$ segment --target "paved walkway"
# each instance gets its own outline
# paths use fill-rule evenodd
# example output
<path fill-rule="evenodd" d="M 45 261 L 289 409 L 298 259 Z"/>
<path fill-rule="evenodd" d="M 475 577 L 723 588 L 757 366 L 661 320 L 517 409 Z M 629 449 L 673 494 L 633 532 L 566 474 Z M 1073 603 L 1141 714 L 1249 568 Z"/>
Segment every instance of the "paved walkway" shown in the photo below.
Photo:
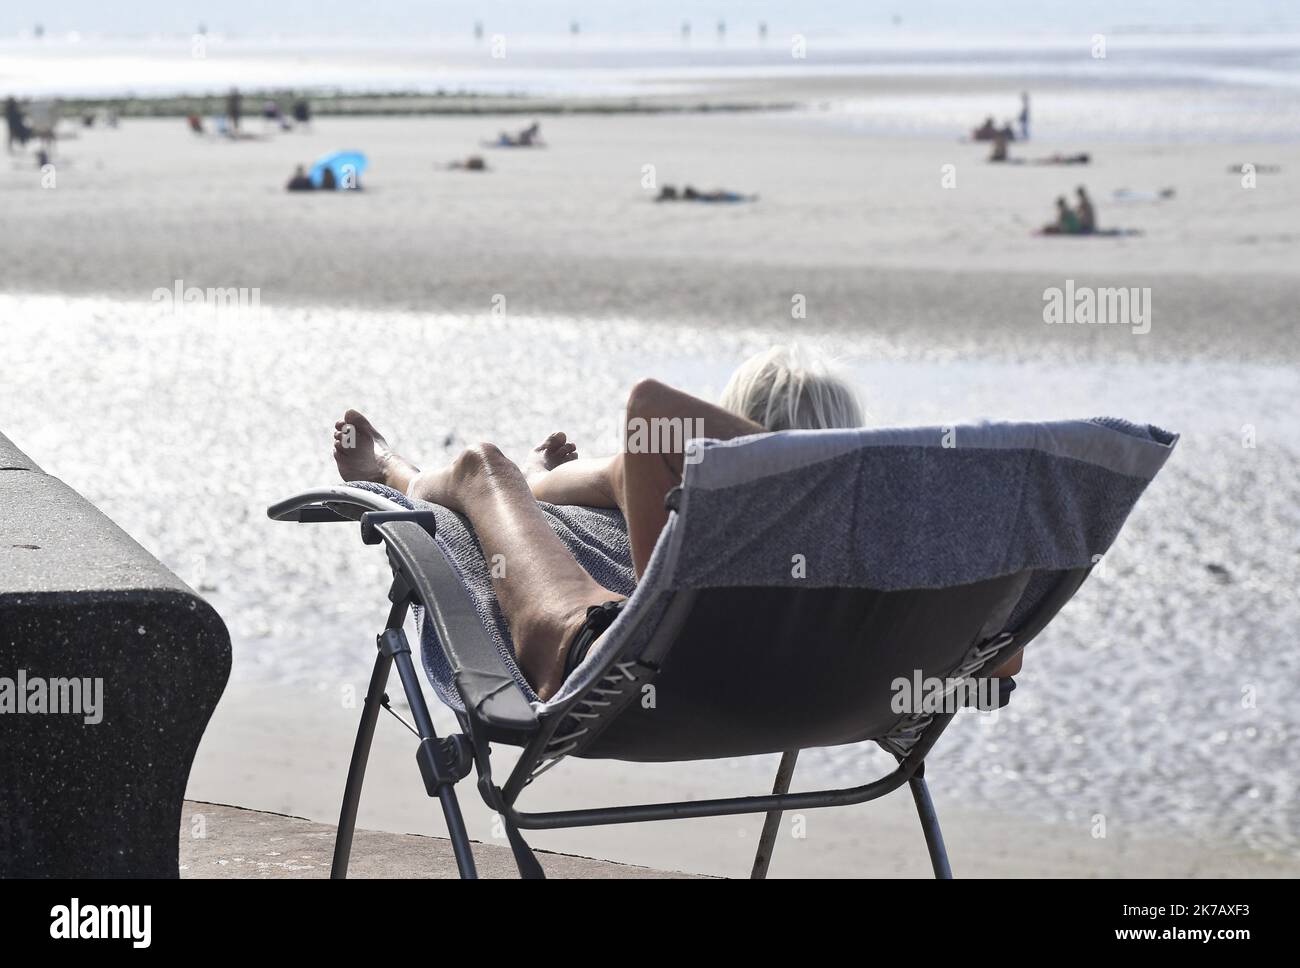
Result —
<path fill-rule="evenodd" d="M 188 878 L 328 878 L 336 827 L 294 817 L 202 802 L 186 801 L 180 837 L 181 877 Z M 458 874 L 450 842 L 444 838 L 360 830 L 356 831 L 348 876 L 360 878 L 455 878 Z M 538 851 L 538 858 L 549 878 L 668 878 L 691 876 L 578 856 Z M 503 844 L 473 844 L 479 876 L 485 878 L 518 877 L 510 849 Z"/>

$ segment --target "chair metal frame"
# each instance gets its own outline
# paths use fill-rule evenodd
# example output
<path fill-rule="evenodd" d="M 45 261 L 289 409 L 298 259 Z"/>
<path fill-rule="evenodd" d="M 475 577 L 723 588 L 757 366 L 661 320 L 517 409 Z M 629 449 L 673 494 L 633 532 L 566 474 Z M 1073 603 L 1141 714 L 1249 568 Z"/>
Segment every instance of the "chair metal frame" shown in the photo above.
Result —
<path fill-rule="evenodd" d="M 952 873 L 935 808 L 924 777 L 924 759 L 954 716 L 952 712 L 936 713 L 894 770 L 861 786 L 789 793 L 798 750 L 783 753 L 771 794 L 704 800 L 667 802 L 559 811 L 527 812 L 517 809 L 518 797 L 545 761 L 548 744 L 579 696 L 547 718 L 539 720 L 468 605 L 468 595 L 433 539 L 435 520 L 431 511 L 410 511 L 374 493 L 349 486 L 307 491 L 268 508 L 270 518 L 301 523 L 359 521 L 364 543 L 385 545 L 393 572 L 388 619 L 376 641 L 377 651 L 351 757 L 336 836 L 331 878 L 346 878 L 360 799 L 379 711 L 390 706 L 386 688 L 395 665 L 419 740 L 416 759 L 429 797 L 438 799 L 462 879 L 477 877 L 473 849 L 456 794 L 455 785 L 474 771 L 480 796 L 501 818 L 521 877 L 542 878 L 545 872 L 520 832 L 688 818 L 766 814 L 751 877 L 766 877 L 784 811 L 846 806 L 877 799 L 906 784 L 910 787 L 936 879 L 949 879 Z M 403 626 L 412 605 L 426 607 L 455 670 L 466 709 L 455 711 L 461 732 L 440 738 L 435 729 Z M 492 741 L 525 748 L 504 785 L 494 781 L 490 759 Z M 1029 620 L 1024 635 L 1006 636 L 982 668 L 993 669 L 1016 653 L 1046 623 Z M 1003 679 L 999 704 L 1004 704 L 1014 683 Z M 1055 613 L 1046 601 L 1038 611 Z M 1063 597 L 1068 598 L 1079 584 L 1075 581 Z"/>

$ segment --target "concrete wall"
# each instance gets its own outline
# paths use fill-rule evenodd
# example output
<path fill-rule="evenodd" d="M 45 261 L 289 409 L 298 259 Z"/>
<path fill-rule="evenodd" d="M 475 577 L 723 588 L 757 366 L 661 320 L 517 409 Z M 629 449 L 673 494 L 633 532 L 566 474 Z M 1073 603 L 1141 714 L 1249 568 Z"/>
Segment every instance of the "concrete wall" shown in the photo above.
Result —
<path fill-rule="evenodd" d="M 213 609 L 79 494 L 44 472 L 0 434 L 0 876 L 178 876 L 178 833 L 186 781 L 200 738 L 228 679 L 231 657 L 228 632 Z"/>

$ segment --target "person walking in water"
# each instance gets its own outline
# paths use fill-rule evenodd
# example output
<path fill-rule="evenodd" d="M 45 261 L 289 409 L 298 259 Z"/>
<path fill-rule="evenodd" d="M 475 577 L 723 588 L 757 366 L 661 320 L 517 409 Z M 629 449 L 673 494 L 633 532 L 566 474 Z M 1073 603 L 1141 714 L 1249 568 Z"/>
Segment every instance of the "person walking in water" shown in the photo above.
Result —
<path fill-rule="evenodd" d="M 1030 100 L 1028 92 L 1022 92 L 1022 107 L 1018 118 L 1020 126 L 1022 140 L 1027 140 L 1029 136 L 1029 123 L 1030 113 L 1029 102 Z"/>

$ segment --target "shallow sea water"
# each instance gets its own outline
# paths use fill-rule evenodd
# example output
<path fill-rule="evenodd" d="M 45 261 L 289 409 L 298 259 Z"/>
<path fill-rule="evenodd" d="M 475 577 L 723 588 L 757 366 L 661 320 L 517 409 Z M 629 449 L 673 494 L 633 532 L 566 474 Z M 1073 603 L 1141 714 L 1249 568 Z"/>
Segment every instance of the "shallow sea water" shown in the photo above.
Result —
<path fill-rule="evenodd" d="M 235 653 L 232 691 L 254 684 L 321 690 L 363 678 L 386 584 L 383 555 L 358 543 L 354 528 L 273 524 L 264 515 L 268 502 L 333 479 L 329 434 L 346 406 L 358 406 L 416 462 L 438 462 L 475 440 L 490 439 L 518 457 L 551 430 L 564 429 L 588 455 L 608 451 L 627 389 L 636 378 L 652 374 L 704 395 L 717 393 L 735 362 L 781 335 L 762 330 L 700 330 L 669 323 L 269 308 L 255 318 L 196 313 L 175 317 L 155 305 L 100 299 L 0 296 L 0 429 L 50 472 L 71 484 L 213 602 L 230 627 Z M 1163 425 L 1184 435 L 1168 466 L 1140 503 L 1100 571 L 1031 648 L 1013 704 L 995 717 L 962 713 L 930 761 L 947 797 L 1088 829 L 1096 818 L 1169 834 L 1300 856 L 1297 766 L 1300 601 L 1300 376 L 1293 367 L 1212 363 L 1060 364 L 1032 358 L 995 362 L 838 332 L 828 343 L 862 387 L 873 423 L 898 424 L 1112 415 Z M 844 748 L 805 754 L 803 769 L 847 783 L 879 768 L 882 754 Z"/>

